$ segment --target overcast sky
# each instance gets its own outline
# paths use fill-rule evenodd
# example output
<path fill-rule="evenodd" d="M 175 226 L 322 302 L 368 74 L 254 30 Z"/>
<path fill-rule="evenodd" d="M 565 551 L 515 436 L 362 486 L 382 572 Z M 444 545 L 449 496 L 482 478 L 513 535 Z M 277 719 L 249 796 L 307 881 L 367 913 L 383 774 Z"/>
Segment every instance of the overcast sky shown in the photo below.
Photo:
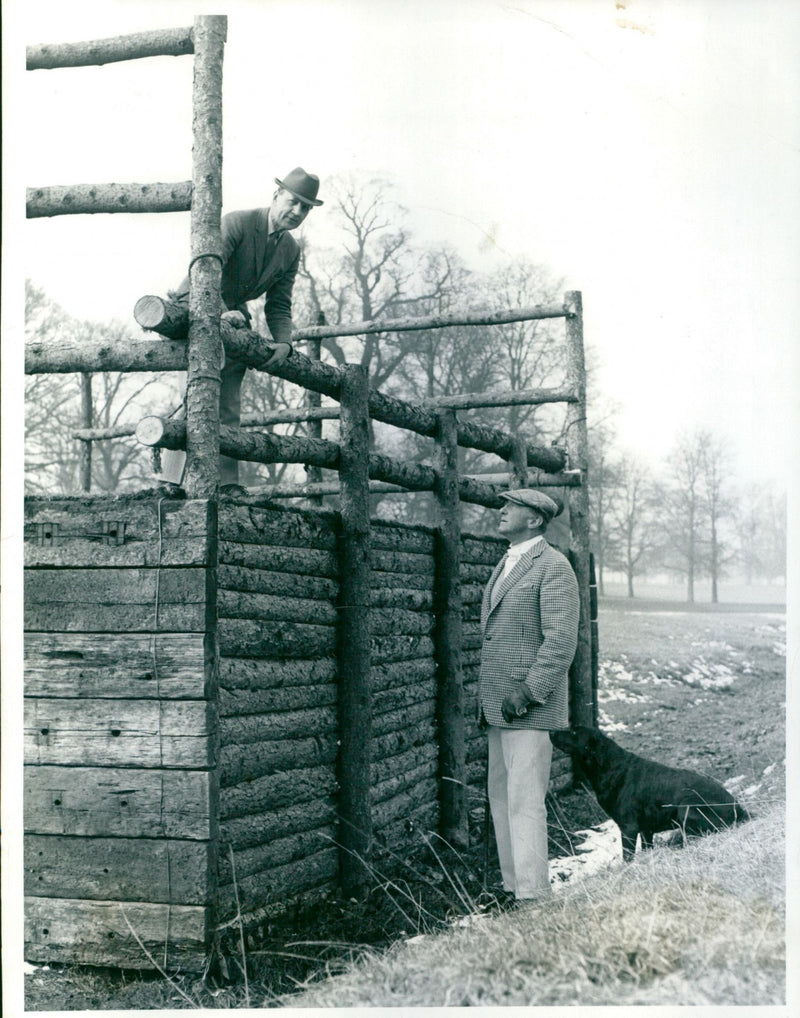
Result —
<path fill-rule="evenodd" d="M 419 240 L 454 244 L 471 267 L 489 269 L 514 256 L 542 263 L 584 297 L 586 338 L 600 355 L 602 388 L 621 404 L 620 439 L 634 451 L 659 459 L 682 427 L 706 425 L 731 438 L 743 474 L 780 483 L 795 450 L 800 304 L 800 116 L 800 5 L 792 0 L 512 0 L 275 0 L 247 3 L 5 0 L 6 73 L 15 83 L 6 111 L 6 203 L 26 186 L 115 181 L 177 181 L 191 177 L 191 59 L 159 58 L 94 68 L 23 72 L 25 44 L 92 39 L 190 23 L 197 12 L 228 14 L 224 79 L 224 209 L 266 204 L 275 178 L 299 163 L 325 179 L 353 169 L 397 180 Z M 138 295 L 163 291 L 181 278 L 188 258 L 188 214 L 58 217 L 17 223 L 24 239 L 24 266 L 13 266 L 79 317 L 128 319 Z M 324 227 L 324 206 L 308 219 L 309 240 Z"/>

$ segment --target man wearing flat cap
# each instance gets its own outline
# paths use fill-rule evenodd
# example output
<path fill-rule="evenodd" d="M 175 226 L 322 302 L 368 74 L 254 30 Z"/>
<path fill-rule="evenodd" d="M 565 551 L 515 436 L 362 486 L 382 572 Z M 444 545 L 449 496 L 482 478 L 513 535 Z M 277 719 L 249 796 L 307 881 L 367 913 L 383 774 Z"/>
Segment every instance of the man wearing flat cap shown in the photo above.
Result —
<path fill-rule="evenodd" d="M 276 366 L 284 361 L 291 351 L 292 317 L 292 293 L 300 257 L 300 246 L 289 233 L 303 223 L 312 207 L 322 206 L 323 202 L 318 200 L 319 178 L 297 166 L 282 179 L 275 178 L 277 187 L 269 207 L 228 213 L 221 220 L 222 239 L 221 318 L 238 328 L 249 326 L 251 317 L 245 304 L 264 295 L 266 320 L 272 339 L 274 352 L 267 365 Z M 247 365 L 226 354 L 226 361 L 221 373 L 220 424 L 238 427 L 240 422 L 241 389 Z M 162 456 L 164 480 L 176 484 L 181 484 L 186 453 L 166 451 Z M 238 486 L 238 460 L 220 456 L 220 490 L 235 490 Z M 190 280 L 187 275 L 171 296 L 174 300 L 188 302 Z"/>
<path fill-rule="evenodd" d="M 579 598 L 577 579 L 566 557 L 546 542 L 544 535 L 549 523 L 563 508 L 547 495 L 535 489 L 523 488 L 504 493 L 498 532 L 510 542 L 509 550 L 493 572 L 483 596 L 481 622 L 483 637 L 479 684 L 479 721 L 488 731 L 488 793 L 504 890 L 520 901 L 545 899 L 550 893 L 545 798 L 549 782 L 552 749 L 548 731 L 568 727 L 568 672 L 577 646 Z"/>

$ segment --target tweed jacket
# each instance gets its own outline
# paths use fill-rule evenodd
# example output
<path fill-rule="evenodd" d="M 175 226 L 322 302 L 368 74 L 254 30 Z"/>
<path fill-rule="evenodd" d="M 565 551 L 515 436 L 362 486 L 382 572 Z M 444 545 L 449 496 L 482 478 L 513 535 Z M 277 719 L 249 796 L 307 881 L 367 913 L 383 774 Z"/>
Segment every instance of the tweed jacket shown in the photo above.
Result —
<path fill-rule="evenodd" d="M 576 577 L 566 557 L 543 539 L 522 556 L 508 575 L 500 580 L 505 558 L 499 562 L 484 592 L 481 613 L 482 642 L 478 703 L 479 722 L 482 715 L 489 724 L 500 727 L 550 730 L 568 727 L 568 672 L 576 650 L 579 613 L 579 595 Z M 521 680 L 525 682 L 531 694 L 542 705 L 530 707 L 526 715 L 509 724 L 502 718 L 501 707 L 503 699 L 513 693 Z M 493 608 L 491 594 L 496 582 L 500 584 Z"/>
<path fill-rule="evenodd" d="M 243 211 L 235 211 L 222 216 L 222 269 L 221 292 L 225 310 L 240 310 L 249 318 L 245 304 L 265 294 L 265 311 L 267 324 L 273 339 L 278 342 L 291 344 L 292 322 L 292 291 L 299 263 L 300 249 L 296 240 L 285 230 L 268 243 L 268 208 L 260 208 Z M 189 279 L 187 275 L 173 294 L 176 300 L 188 299 Z"/>

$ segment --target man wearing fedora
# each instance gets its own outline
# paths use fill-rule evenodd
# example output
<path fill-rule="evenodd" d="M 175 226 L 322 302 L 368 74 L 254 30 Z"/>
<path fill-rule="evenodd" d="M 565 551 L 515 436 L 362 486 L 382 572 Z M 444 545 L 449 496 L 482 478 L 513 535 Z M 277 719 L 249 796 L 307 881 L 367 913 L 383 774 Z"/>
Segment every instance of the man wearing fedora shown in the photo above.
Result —
<path fill-rule="evenodd" d="M 276 366 L 284 361 L 291 351 L 292 317 L 292 293 L 300 257 L 299 244 L 289 233 L 303 223 L 311 209 L 324 203 L 318 199 L 319 178 L 297 166 L 282 179 L 274 178 L 278 186 L 269 207 L 229 213 L 222 217 L 222 276 L 221 281 L 222 319 L 239 328 L 248 326 L 251 320 L 246 303 L 264 295 L 266 320 L 273 340 L 274 352 L 268 364 Z M 241 388 L 247 365 L 226 354 L 226 361 L 221 373 L 220 424 L 238 427 L 240 422 Z M 162 456 L 162 475 L 168 486 L 181 484 L 185 462 L 185 453 L 165 451 Z M 220 456 L 220 490 L 235 491 L 238 487 L 238 460 Z M 188 275 L 170 296 L 177 301 L 188 301 L 189 281 Z"/>
<path fill-rule="evenodd" d="M 481 622 L 483 636 L 478 695 L 479 723 L 488 731 L 488 792 L 504 891 L 519 901 L 540 900 L 550 895 L 547 824 L 545 798 L 549 783 L 552 749 L 548 731 L 568 727 L 568 671 L 576 650 L 579 613 L 579 595 L 576 577 L 566 557 L 546 542 L 544 535 L 549 523 L 563 508 L 539 490 L 524 488 L 503 493 L 498 532 L 510 542 L 508 551 L 495 568 L 483 595 Z"/>

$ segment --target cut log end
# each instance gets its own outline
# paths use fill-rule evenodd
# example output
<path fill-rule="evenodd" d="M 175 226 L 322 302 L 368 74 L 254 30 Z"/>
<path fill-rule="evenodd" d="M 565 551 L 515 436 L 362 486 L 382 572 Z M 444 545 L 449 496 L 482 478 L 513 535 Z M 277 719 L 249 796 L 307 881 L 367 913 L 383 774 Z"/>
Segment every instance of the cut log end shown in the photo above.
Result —
<path fill-rule="evenodd" d="M 145 295 L 137 300 L 134 309 L 134 319 L 142 328 L 153 329 L 160 325 L 163 321 L 165 316 L 165 308 L 163 299 L 157 296 L 151 295 Z"/>
<path fill-rule="evenodd" d="M 149 416 L 142 419 L 137 425 L 135 431 L 135 435 L 137 439 L 141 444 L 149 446 L 155 446 L 163 438 L 165 430 L 164 422 L 161 417 L 153 416 Z"/>

